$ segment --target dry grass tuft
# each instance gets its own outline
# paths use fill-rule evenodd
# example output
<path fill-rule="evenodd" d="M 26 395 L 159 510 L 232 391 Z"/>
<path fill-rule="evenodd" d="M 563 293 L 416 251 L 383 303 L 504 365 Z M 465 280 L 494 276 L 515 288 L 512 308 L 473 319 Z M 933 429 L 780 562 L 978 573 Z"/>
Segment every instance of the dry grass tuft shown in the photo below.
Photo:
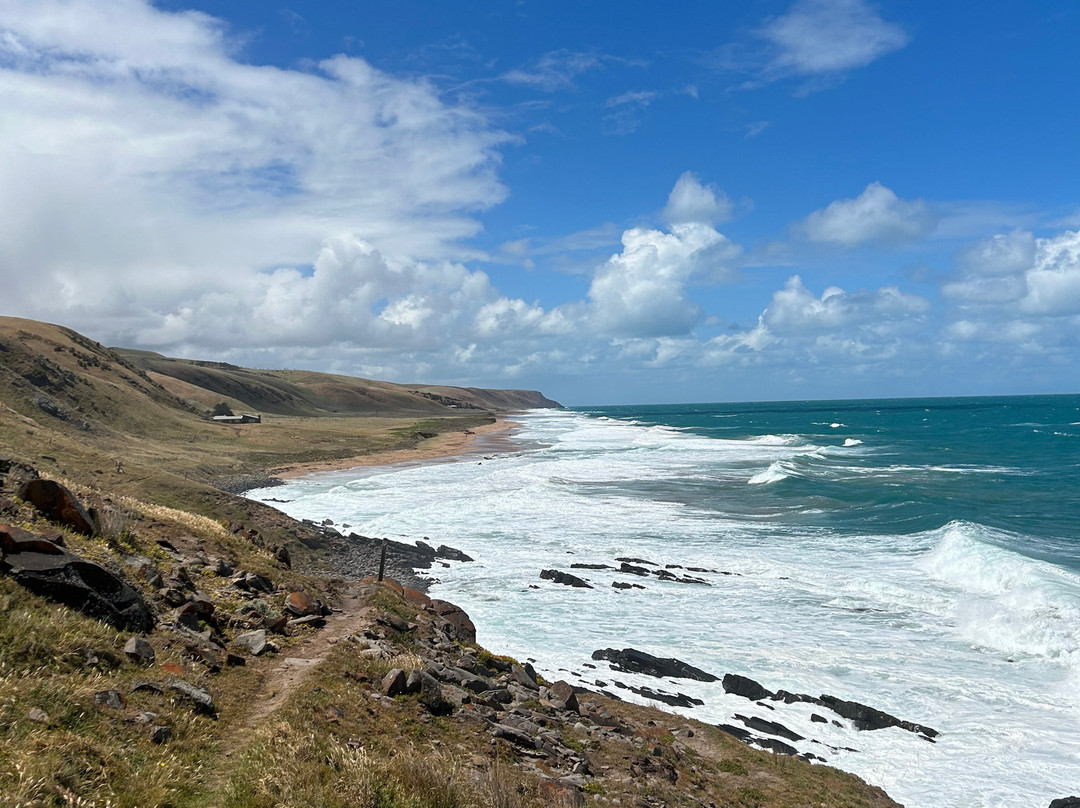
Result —
<path fill-rule="evenodd" d="M 316 805 L 328 808 L 526 808 L 527 790 L 501 766 L 492 767 L 477 779 L 463 769 L 458 761 L 414 745 L 404 745 L 391 757 L 373 754 L 361 745 L 314 732 L 297 733 L 294 725 L 284 720 L 263 728 L 225 791 L 224 804 L 227 808 L 267 808 L 284 805 Z"/>

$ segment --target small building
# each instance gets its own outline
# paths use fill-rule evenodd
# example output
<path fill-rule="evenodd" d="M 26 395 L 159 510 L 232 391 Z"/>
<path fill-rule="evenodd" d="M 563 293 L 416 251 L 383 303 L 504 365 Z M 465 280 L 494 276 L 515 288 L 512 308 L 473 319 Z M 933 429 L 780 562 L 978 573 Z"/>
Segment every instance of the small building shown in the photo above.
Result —
<path fill-rule="evenodd" d="M 221 415 L 213 416 L 212 420 L 217 423 L 228 424 L 240 424 L 261 423 L 261 415 L 246 413 L 238 415 Z"/>

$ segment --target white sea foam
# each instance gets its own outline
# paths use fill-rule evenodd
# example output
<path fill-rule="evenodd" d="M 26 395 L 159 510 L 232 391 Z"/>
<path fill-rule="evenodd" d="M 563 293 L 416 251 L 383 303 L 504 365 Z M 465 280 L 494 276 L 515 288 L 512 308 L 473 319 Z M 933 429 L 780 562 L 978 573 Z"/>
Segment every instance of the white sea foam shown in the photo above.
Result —
<path fill-rule="evenodd" d="M 789 471 L 784 466 L 781 461 L 774 461 L 766 470 L 754 475 L 748 480 L 748 484 L 753 485 L 767 484 L 777 482 L 786 479 L 790 476 Z"/>
<path fill-rule="evenodd" d="M 847 438 L 842 445 L 846 448 L 858 446 L 863 444 L 863 441 L 858 439 L 852 438 Z"/>
<path fill-rule="evenodd" d="M 481 642 L 497 651 L 533 658 L 543 675 L 589 685 L 597 678 L 678 691 L 705 700 L 705 706 L 680 712 L 713 722 L 730 722 L 735 712 L 779 720 L 800 734 L 859 751 L 823 752 L 830 763 L 858 774 L 913 808 L 1044 805 L 1080 783 L 1080 751 L 1074 733 L 1080 718 L 1080 580 L 1072 573 L 1012 551 L 1023 539 L 964 521 L 909 535 L 860 534 L 783 522 L 783 513 L 820 513 L 832 504 L 785 501 L 783 485 L 744 485 L 757 478 L 816 473 L 893 481 L 907 476 L 979 471 L 951 466 L 855 466 L 849 458 L 866 454 L 831 446 L 836 455 L 797 435 L 768 435 L 742 440 L 709 439 L 676 430 L 561 412 L 522 415 L 523 437 L 539 448 L 486 461 L 328 473 L 252 494 L 294 501 L 280 506 L 296 517 L 347 522 L 360 534 L 413 540 L 425 537 L 466 550 L 477 562 L 439 570 L 433 593 L 461 604 L 475 620 Z M 809 705 L 784 705 L 775 713 L 725 693 L 719 683 L 666 681 L 581 667 L 596 648 L 629 646 L 692 663 L 718 674 L 729 672 L 752 676 L 768 688 L 852 698 L 943 732 L 935 745 L 896 728 L 871 732 L 811 723 Z M 701 573 L 711 587 L 642 579 L 645 590 L 618 591 L 610 583 L 626 578 L 611 570 L 583 571 L 596 589 L 580 590 L 539 580 L 539 569 L 579 562 L 610 563 L 620 554 L 734 573 Z M 699 501 L 717 486 L 729 486 L 731 503 Z M 799 748 L 822 755 L 821 747 L 800 741 Z"/>

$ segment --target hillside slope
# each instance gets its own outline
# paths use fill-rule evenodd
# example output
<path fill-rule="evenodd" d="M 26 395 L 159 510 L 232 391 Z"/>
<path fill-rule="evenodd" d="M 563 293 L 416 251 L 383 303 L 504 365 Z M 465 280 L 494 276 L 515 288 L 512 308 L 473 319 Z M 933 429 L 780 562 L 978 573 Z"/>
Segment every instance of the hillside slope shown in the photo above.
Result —
<path fill-rule="evenodd" d="M 235 402 L 240 407 L 268 414 L 304 416 L 333 415 L 436 415 L 459 409 L 482 409 L 496 412 L 560 406 L 537 391 L 519 390 L 493 390 L 426 385 L 407 385 L 311 371 L 249 369 L 225 363 L 170 358 L 151 352 L 115 348 L 115 353 L 147 373 L 154 380 L 178 395 L 200 403 L 207 402 L 206 393 Z"/>

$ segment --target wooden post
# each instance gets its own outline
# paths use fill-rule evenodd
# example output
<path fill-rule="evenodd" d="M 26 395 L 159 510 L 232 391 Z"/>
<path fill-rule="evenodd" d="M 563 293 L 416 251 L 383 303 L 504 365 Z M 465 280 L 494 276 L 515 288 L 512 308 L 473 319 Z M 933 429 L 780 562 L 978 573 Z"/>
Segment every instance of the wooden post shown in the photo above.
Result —
<path fill-rule="evenodd" d="M 378 577 L 378 581 L 382 582 L 384 579 L 385 566 L 388 541 L 385 537 L 382 544 Z"/>

